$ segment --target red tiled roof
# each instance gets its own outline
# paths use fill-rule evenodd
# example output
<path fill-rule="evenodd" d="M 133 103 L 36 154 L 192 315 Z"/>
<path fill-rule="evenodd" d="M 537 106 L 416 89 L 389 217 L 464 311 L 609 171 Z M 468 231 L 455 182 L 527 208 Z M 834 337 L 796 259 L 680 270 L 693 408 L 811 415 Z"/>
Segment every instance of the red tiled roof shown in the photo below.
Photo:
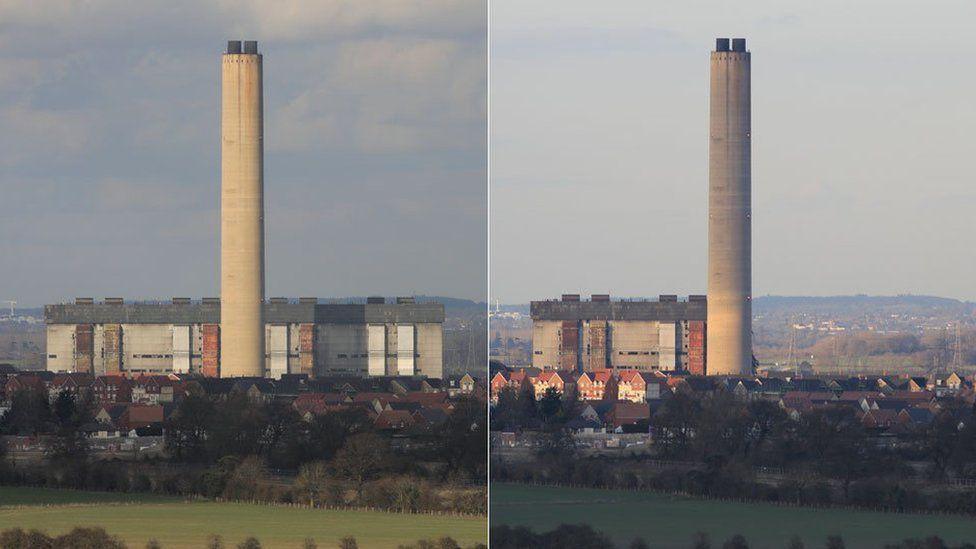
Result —
<path fill-rule="evenodd" d="M 387 410 L 380 413 L 376 418 L 374 422 L 374 426 L 379 429 L 398 429 L 412 426 L 416 422 L 410 412 L 405 410 Z"/>

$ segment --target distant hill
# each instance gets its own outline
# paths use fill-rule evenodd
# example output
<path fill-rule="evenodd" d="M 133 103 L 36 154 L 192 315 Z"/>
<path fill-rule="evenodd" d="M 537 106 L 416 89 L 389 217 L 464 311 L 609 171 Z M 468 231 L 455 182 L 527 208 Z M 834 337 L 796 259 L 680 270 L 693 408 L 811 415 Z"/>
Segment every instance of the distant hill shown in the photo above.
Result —
<path fill-rule="evenodd" d="M 841 296 L 761 296 L 753 300 L 753 314 L 764 314 L 800 310 L 812 313 L 853 313 L 864 311 L 901 313 L 915 311 L 935 312 L 966 315 L 976 313 L 976 304 L 949 298 L 919 295 L 879 296 L 858 295 Z"/>

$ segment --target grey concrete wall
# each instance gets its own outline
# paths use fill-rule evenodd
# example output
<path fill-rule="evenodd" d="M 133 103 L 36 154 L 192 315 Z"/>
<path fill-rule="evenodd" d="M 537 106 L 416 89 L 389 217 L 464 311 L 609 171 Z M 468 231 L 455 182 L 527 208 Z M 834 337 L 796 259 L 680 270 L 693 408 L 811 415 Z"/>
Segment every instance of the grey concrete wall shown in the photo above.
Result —
<path fill-rule="evenodd" d="M 368 334 L 366 325 L 337 325 L 320 325 L 316 335 L 316 355 L 319 362 L 316 366 L 319 374 L 345 374 L 366 375 L 368 371 Z"/>
<path fill-rule="evenodd" d="M 612 339 L 611 354 L 612 366 L 617 369 L 635 369 L 644 371 L 659 369 L 659 323 L 655 321 L 613 321 L 611 328 Z"/>
<path fill-rule="evenodd" d="M 422 323 L 416 325 L 416 350 L 417 354 L 416 363 L 416 374 L 434 378 L 443 378 L 443 329 L 441 323 Z"/>
<path fill-rule="evenodd" d="M 75 324 L 66 324 L 64 325 L 49 325 L 47 328 L 46 343 L 47 353 L 47 369 L 51 371 L 62 372 L 69 372 L 74 371 L 74 351 L 75 345 L 74 341 L 75 329 Z"/>
<path fill-rule="evenodd" d="M 562 320 L 533 320 L 533 347 L 532 366 L 544 370 L 559 369 L 559 342 Z"/>
<path fill-rule="evenodd" d="M 147 324 L 123 324 L 122 329 L 122 338 L 123 368 L 129 372 L 154 373 L 168 373 L 172 371 L 173 360 L 172 335 L 172 325 L 166 324 L 153 325 Z"/>
<path fill-rule="evenodd" d="M 379 324 L 396 323 L 443 323 L 445 316 L 443 303 L 395 304 L 336 304 L 264 303 L 265 323 L 361 324 L 366 322 Z M 128 303 L 121 305 L 98 303 L 88 305 L 82 304 L 54 304 L 45 306 L 45 317 L 47 324 L 97 324 L 101 323 L 192 324 L 221 323 L 220 305 L 211 303 L 192 302 L 188 304 L 150 303 Z"/>
<path fill-rule="evenodd" d="M 678 321 L 683 320 L 706 320 L 706 301 L 679 301 L 675 302 L 639 301 L 594 302 L 590 301 L 573 302 L 554 301 L 533 301 L 530 305 L 531 316 L 533 320 L 644 320 Z"/>

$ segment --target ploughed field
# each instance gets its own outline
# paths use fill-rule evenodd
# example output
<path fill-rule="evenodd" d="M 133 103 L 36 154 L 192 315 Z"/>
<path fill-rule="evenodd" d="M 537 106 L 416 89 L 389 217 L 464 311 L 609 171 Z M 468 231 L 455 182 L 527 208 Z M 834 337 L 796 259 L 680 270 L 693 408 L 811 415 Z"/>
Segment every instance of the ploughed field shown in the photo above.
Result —
<path fill-rule="evenodd" d="M 691 548 L 693 536 L 698 532 L 708 533 L 714 547 L 720 547 L 724 541 L 736 534 L 742 534 L 753 549 L 786 547 L 793 535 L 798 535 L 808 547 L 823 547 L 828 535 L 842 535 L 848 549 L 880 549 L 887 543 L 894 543 L 910 537 L 919 538 L 937 535 L 948 543 L 976 542 L 976 519 L 956 516 L 903 514 L 843 509 L 825 509 L 781 506 L 769 504 L 714 501 L 643 492 L 513 485 L 493 483 L 490 487 L 490 511 L 492 527 L 503 524 L 527 526 L 537 532 L 550 530 L 561 524 L 588 524 L 612 537 L 618 545 L 625 547 L 639 535 L 653 548 Z"/>
<path fill-rule="evenodd" d="M 122 539 L 131 547 L 143 547 L 150 538 L 156 539 L 165 548 L 202 548 L 210 534 L 221 534 L 227 547 L 234 547 L 250 535 L 258 538 L 264 547 L 300 548 L 306 538 L 313 538 L 319 547 L 335 547 L 340 538 L 351 535 L 355 537 L 361 549 L 389 549 L 424 538 L 454 537 L 463 546 L 486 541 L 487 524 L 486 518 L 417 515 L 351 510 L 333 510 L 281 507 L 263 505 L 196 501 L 146 494 L 123 494 L 12 487 L 0 487 L 0 530 L 16 527 L 43 530 L 52 535 L 64 533 L 76 526 L 100 526 Z"/>

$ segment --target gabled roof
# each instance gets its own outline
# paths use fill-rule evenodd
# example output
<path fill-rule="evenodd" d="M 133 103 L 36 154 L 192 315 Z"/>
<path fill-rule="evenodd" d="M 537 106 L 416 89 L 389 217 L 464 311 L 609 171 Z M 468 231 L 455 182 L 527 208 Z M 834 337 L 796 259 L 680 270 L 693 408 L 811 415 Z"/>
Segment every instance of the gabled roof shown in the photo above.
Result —
<path fill-rule="evenodd" d="M 770 378 L 764 378 L 760 380 L 762 387 L 762 391 L 767 392 L 781 392 L 786 390 L 788 383 L 785 379 L 781 378 L 772 377 Z"/>
<path fill-rule="evenodd" d="M 103 386 L 126 387 L 131 385 L 131 383 L 126 377 L 119 375 L 106 375 L 97 377 L 94 382 L 94 385 L 99 386 Z"/>
<path fill-rule="evenodd" d="M 650 409 L 648 405 L 624 401 L 619 401 L 614 403 L 610 412 L 614 425 L 618 426 L 635 422 L 649 419 L 650 415 Z"/>
<path fill-rule="evenodd" d="M 559 371 L 553 370 L 546 371 L 540 372 L 537 378 L 537 382 L 544 383 L 552 385 L 553 384 L 566 383 Z"/>
<path fill-rule="evenodd" d="M 855 401 L 859 402 L 863 399 L 872 400 L 882 398 L 882 394 L 878 391 L 844 391 L 838 396 L 838 400 L 843 401 Z"/>
<path fill-rule="evenodd" d="M 424 422 L 428 424 L 436 426 L 441 425 L 447 421 L 449 417 L 445 411 L 435 408 L 424 408 L 414 412 L 413 415 L 414 419 L 418 422 Z"/>
<path fill-rule="evenodd" d="M 894 423 L 898 414 L 892 410 L 870 410 L 861 414 L 861 421 L 869 426 L 878 427 L 887 427 Z"/>
<path fill-rule="evenodd" d="M 397 429 L 409 427 L 414 425 L 415 421 L 410 412 L 403 410 L 386 410 L 379 413 L 374 422 L 374 426 L 379 429 Z"/>
<path fill-rule="evenodd" d="M 905 417 L 915 424 L 926 425 L 930 423 L 934 420 L 935 416 L 930 410 L 923 408 L 906 408 L 899 411 L 899 416 Z"/>
<path fill-rule="evenodd" d="M 348 397 L 341 393 L 302 393 L 291 403 L 295 410 L 302 414 L 309 412 L 317 415 L 324 413 L 330 405 L 336 405 L 346 401 Z"/>
<path fill-rule="evenodd" d="M 837 378 L 832 380 L 834 384 L 842 391 L 872 391 L 877 393 L 877 385 L 869 380 L 868 379 L 853 377 L 847 378 Z"/>
<path fill-rule="evenodd" d="M 634 370 L 624 370 L 619 373 L 619 383 L 632 384 L 632 383 L 645 384 L 649 381 L 649 375 L 645 373 Z"/>
<path fill-rule="evenodd" d="M 926 390 L 922 391 L 897 390 L 886 393 L 888 398 L 892 398 L 915 402 L 925 402 L 933 400 L 935 397 L 934 393 Z"/>
<path fill-rule="evenodd" d="M 56 374 L 50 385 L 54 388 L 89 387 L 93 383 L 94 379 L 90 374 L 84 373 L 65 373 L 61 374 Z"/>
<path fill-rule="evenodd" d="M 426 406 L 430 404 L 443 402 L 447 400 L 447 393 L 443 392 L 410 392 L 400 396 L 400 400 L 407 402 L 416 402 Z"/>
<path fill-rule="evenodd" d="M 819 392 L 827 390 L 827 386 L 824 380 L 816 378 L 795 378 L 790 380 L 790 385 L 792 386 L 792 390 L 806 392 Z"/>
<path fill-rule="evenodd" d="M 38 375 L 31 374 L 29 375 L 19 375 L 8 379 L 6 383 L 6 388 L 9 390 L 23 388 L 28 388 L 41 391 L 46 389 L 45 379 Z"/>
<path fill-rule="evenodd" d="M 265 378 L 250 377 L 248 378 L 236 378 L 232 390 L 248 391 L 255 389 L 264 395 L 273 395 L 275 392 L 275 385 L 273 381 Z"/>
<path fill-rule="evenodd" d="M 398 400 L 391 400 L 388 404 L 390 409 L 395 410 L 404 410 L 410 412 L 418 410 L 423 409 L 422 403 L 418 402 L 406 402 Z"/>
<path fill-rule="evenodd" d="M 883 398 L 875 401 L 880 410 L 893 410 L 897 412 L 910 406 L 909 402 L 905 400 L 892 398 Z"/>

